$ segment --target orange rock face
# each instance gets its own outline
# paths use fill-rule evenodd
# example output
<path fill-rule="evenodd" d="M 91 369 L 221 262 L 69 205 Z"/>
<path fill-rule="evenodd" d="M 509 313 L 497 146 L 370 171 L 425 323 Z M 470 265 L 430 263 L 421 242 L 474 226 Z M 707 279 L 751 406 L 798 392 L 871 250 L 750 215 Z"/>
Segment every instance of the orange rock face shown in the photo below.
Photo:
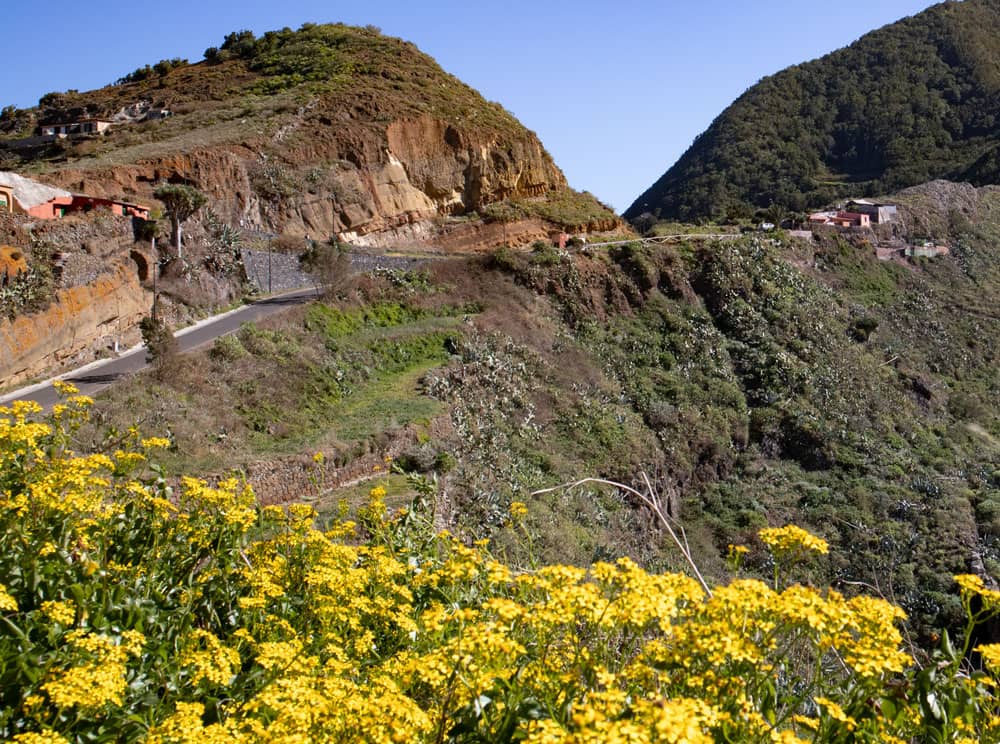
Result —
<path fill-rule="evenodd" d="M 141 287 L 134 271 L 122 265 L 116 271 L 104 275 L 89 284 L 60 290 L 54 302 L 45 310 L 37 314 L 19 317 L 12 321 L 0 318 L 0 384 L 16 384 L 39 374 L 54 372 L 65 364 L 75 362 L 74 356 L 96 343 L 106 342 L 110 344 L 133 328 L 149 310 L 150 294 Z"/>
<path fill-rule="evenodd" d="M 22 273 L 27 272 L 28 268 L 27 260 L 25 255 L 20 249 L 10 246 L 0 246 L 0 286 L 4 286 Z"/>
<path fill-rule="evenodd" d="M 290 134 L 278 143 L 256 139 L 197 148 L 181 153 L 166 153 L 128 163 L 88 168 L 79 162 L 47 175 L 53 183 L 74 191 L 104 197 L 126 194 L 135 201 L 151 202 L 154 185 L 166 181 L 192 183 L 209 196 L 213 212 L 230 224 L 254 227 L 270 223 L 272 229 L 293 235 L 332 236 L 351 242 L 369 235 L 377 242 L 379 233 L 394 234 L 414 225 L 430 227 L 436 218 L 472 212 L 498 200 L 540 198 L 567 187 L 565 178 L 534 134 L 525 130 L 503 134 L 455 126 L 431 115 L 364 125 L 349 119 L 334 126 L 306 120 L 297 134 Z M 276 195 L 265 194 L 268 178 L 280 180 L 284 190 Z M 262 151 L 277 147 L 281 154 L 265 161 Z M 436 235 L 424 229 L 424 242 L 433 243 Z"/>

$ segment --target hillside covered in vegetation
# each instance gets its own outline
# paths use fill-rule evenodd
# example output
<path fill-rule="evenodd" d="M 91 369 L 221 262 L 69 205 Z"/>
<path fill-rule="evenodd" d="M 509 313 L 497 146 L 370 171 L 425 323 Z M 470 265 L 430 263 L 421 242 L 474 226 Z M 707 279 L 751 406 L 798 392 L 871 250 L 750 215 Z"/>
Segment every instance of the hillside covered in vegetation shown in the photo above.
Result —
<path fill-rule="evenodd" d="M 672 168 L 634 202 L 625 215 L 631 219 L 648 212 L 666 220 L 736 219 L 775 204 L 794 212 L 821 205 L 840 197 L 887 193 L 938 178 L 989 185 L 1000 180 L 998 149 L 1000 142 L 1000 4 L 993 0 L 940 3 L 919 14 L 865 35 L 852 45 L 820 59 L 791 67 L 754 85 L 716 119 Z"/>
<path fill-rule="evenodd" d="M 357 277 L 321 304 L 290 311 L 282 320 L 248 326 L 204 354 L 181 358 L 157 375 L 120 383 L 97 402 L 94 425 L 81 430 L 81 450 L 108 447 L 107 431 L 126 431 L 140 411 L 144 429 L 170 432 L 174 446 L 163 456 L 169 471 L 221 475 L 235 468 L 246 474 L 266 504 L 308 498 L 326 515 L 357 506 L 359 484 L 389 455 L 400 467 L 436 477 L 440 489 L 431 509 L 433 524 L 469 539 L 496 538 L 512 500 L 528 502 L 536 554 L 546 561 L 583 564 L 625 554 L 647 568 L 683 566 L 645 509 L 621 492 L 592 484 L 530 497 L 529 493 L 590 475 L 642 486 L 644 473 L 680 526 L 706 576 L 723 576 L 730 542 L 752 546 L 743 567 L 766 576 L 771 564 L 752 536 L 762 527 L 792 521 L 818 533 L 838 550 L 814 580 L 844 587 L 871 585 L 905 609 L 916 634 L 958 623 L 961 611 L 950 576 L 957 573 L 1000 574 L 1000 485 L 996 306 L 1000 285 L 996 222 L 971 223 L 944 209 L 927 230 L 951 234 L 952 255 L 932 260 L 879 262 L 868 245 L 830 236 L 815 244 L 751 236 L 714 243 L 695 238 L 672 246 L 629 245 L 564 253 L 549 248 L 429 262 L 419 271 L 380 270 Z M 401 506 L 412 496 L 400 475 L 388 481 L 388 503 Z M 976 196 L 980 217 L 994 214 L 994 189 Z"/>
<path fill-rule="evenodd" d="M 409 42 L 384 36 L 375 28 L 306 24 L 297 30 L 283 29 L 256 37 L 248 31 L 230 33 L 218 48 L 207 49 L 203 61 L 167 60 L 137 69 L 101 90 L 55 92 L 44 95 L 34 109 L 5 108 L 0 116 L 0 163 L 6 169 L 40 174 L 44 180 L 78 191 L 150 204 L 157 183 L 187 183 L 207 193 L 214 213 L 227 223 L 299 235 L 401 243 L 439 237 L 442 230 L 472 231 L 468 223 L 534 221 L 528 241 L 546 236 L 546 229 L 597 230 L 619 226 L 617 217 L 590 195 L 574 193 L 538 139 L 505 110 L 447 73 Z M 64 124 L 95 119 L 106 121 L 109 127 L 98 136 L 45 137 L 41 124 Z M 447 225 L 449 218 L 463 218 L 467 223 Z M 488 206 L 500 215 L 486 216 Z"/>
<path fill-rule="evenodd" d="M 85 741 L 179 744 L 298 741 L 573 744 L 592 742 L 711 744 L 715 742 L 998 741 L 1000 645 L 974 641 L 975 625 L 1000 613 L 1000 595 L 973 574 L 955 576 L 966 623 L 953 644 L 946 638 L 932 656 L 908 652 L 899 625 L 905 613 L 882 598 L 801 585 L 801 570 L 831 551 L 826 542 L 793 525 L 760 530 L 756 537 L 774 562 L 770 583 L 739 575 L 747 545 L 733 545 L 727 578 L 709 583 L 680 573 L 649 573 L 626 558 L 581 567 L 539 564 L 532 557 L 524 503 L 510 503 L 501 532 L 529 548 L 522 560 L 482 539 L 471 545 L 435 529 L 430 514 L 439 489 L 427 478 L 410 479 L 417 494 L 406 509 L 387 510 L 384 485 L 373 486 L 357 520 L 320 519 L 308 504 L 260 508 L 251 490 L 231 478 L 214 486 L 190 477 L 175 489 L 163 479 L 156 453 L 171 442 L 127 431 L 112 454 L 78 455 L 68 446 L 75 430 L 86 422 L 91 401 L 64 385 L 65 400 L 44 423 L 31 403 L 0 408 L 0 736 L 22 744 L 66 744 Z M 974 650 L 983 659 L 970 666 L 964 656 Z"/>

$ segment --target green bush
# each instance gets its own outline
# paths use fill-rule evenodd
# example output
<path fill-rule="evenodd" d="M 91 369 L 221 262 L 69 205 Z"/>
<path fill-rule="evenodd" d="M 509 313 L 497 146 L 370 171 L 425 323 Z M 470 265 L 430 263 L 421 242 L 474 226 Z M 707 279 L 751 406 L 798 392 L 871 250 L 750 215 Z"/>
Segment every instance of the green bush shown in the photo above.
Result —
<path fill-rule="evenodd" d="M 975 575 L 956 576 L 957 589 L 940 597 L 966 616 L 965 631 L 954 645 L 947 634 L 922 664 L 909 653 L 897 624 L 905 613 L 883 599 L 802 585 L 793 578 L 830 549 L 826 541 L 794 526 L 761 529 L 750 544 L 730 546 L 728 579 L 713 584 L 678 573 L 649 573 L 626 558 L 585 567 L 508 564 L 482 541 L 470 546 L 434 528 L 434 485 L 415 477 L 410 507 L 389 514 L 384 484 L 375 484 L 355 523 L 336 521 L 319 530 L 308 505 L 258 507 L 251 490 L 234 477 L 212 485 L 189 477 L 173 488 L 150 456 L 168 440 L 143 438 L 132 428 L 112 456 L 75 454 L 68 446 L 73 429 L 85 421 L 91 400 L 76 395 L 58 406 L 49 422 L 37 422 L 38 406 L 20 401 L 0 413 L 0 736 L 29 744 L 307 740 L 443 742 L 684 742 L 998 741 L 1000 643 L 974 646 L 982 660 L 969 661 L 976 626 L 1000 613 L 1000 596 Z M 504 514 L 506 537 L 531 543 L 526 504 L 514 501 Z M 739 565 L 754 551 L 769 556 L 773 583 L 742 578 Z"/>

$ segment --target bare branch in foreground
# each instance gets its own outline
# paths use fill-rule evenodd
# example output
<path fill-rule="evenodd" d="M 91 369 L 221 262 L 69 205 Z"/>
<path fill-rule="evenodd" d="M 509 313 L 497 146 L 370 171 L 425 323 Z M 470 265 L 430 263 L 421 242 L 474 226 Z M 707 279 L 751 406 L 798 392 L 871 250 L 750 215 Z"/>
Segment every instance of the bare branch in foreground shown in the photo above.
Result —
<path fill-rule="evenodd" d="M 671 524 L 670 518 L 662 509 L 660 500 L 644 472 L 643 477 L 648 493 L 643 493 L 629 486 L 618 482 L 597 478 L 588 478 L 554 487 L 533 492 L 532 496 L 541 495 L 561 490 L 569 489 L 593 483 L 606 485 L 623 490 L 633 495 L 652 510 L 675 544 L 692 570 L 696 578 L 708 597 L 712 598 L 713 594 L 693 558 L 683 528 L 679 527 L 683 541 L 678 535 Z"/>

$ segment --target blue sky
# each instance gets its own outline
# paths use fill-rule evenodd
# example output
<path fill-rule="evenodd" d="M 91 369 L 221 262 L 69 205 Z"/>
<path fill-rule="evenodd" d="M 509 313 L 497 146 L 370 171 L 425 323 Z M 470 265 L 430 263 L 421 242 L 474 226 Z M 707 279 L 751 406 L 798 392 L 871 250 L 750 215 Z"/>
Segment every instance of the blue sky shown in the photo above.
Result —
<path fill-rule="evenodd" d="M 840 0 L 837 4 L 788 0 L 677 2 L 673 0 L 622 0 L 618 2 L 495 0 L 488 2 L 369 0 L 348 3 L 295 0 L 261 3 L 173 0 L 169 3 L 95 6 L 57 1 L 40 8 L 26 3 L 10 3 L 2 17 L 4 63 L 0 64 L 0 105 L 32 106 L 46 92 L 100 87 L 142 65 L 177 56 L 199 61 L 205 48 L 219 45 L 226 33 L 247 27 L 257 33 L 307 22 L 339 22 L 379 26 L 384 33 L 412 40 L 446 69 L 508 109 L 539 136 L 575 188 L 589 190 L 620 212 L 658 178 L 729 103 L 763 76 L 846 45 L 871 30 L 927 8 L 929 0 Z"/>

